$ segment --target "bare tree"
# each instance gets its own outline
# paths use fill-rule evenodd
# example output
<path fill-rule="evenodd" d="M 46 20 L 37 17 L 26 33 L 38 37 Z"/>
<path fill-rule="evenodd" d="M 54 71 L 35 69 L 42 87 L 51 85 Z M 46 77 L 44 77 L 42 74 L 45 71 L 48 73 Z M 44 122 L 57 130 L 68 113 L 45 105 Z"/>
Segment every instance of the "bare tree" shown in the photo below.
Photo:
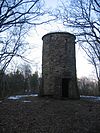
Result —
<path fill-rule="evenodd" d="M 44 11 L 42 9 L 41 11 L 42 5 L 40 4 L 40 0 L 1 0 L 0 3 L 0 33 L 6 30 L 7 30 L 15 25 L 19 26 L 21 24 L 26 24 L 24 23 L 31 24 L 35 24 L 33 25 L 40 24 L 40 22 L 36 21 L 40 19 L 38 18 L 43 15 L 44 15 Z M 41 23 L 43 23 L 42 21 Z"/>
<path fill-rule="evenodd" d="M 23 67 L 21 69 L 23 70 L 21 70 L 24 76 L 25 80 L 25 87 L 24 88 L 26 93 L 27 91 L 27 93 L 31 92 L 31 89 L 30 78 L 32 74 L 31 67 L 29 64 L 25 64 L 21 66 Z"/>
<path fill-rule="evenodd" d="M 77 36 L 77 40 L 81 47 L 86 53 L 89 58 L 88 58 L 92 65 L 94 66 L 98 81 L 99 85 L 99 89 L 100 87 L 100 1 L 98 0 L 70 0 L 69 4 L 67 0 L 63 1 L 65 2 L 62 1 L 62 5 L 60 5 L 59 9 L 56 11 L 58 11 L 56 15 L 58 17 L 63 21 L 64 26 L 69 27 L 73 29 L 73 33 Z"/>
<path fill-rule="evenodd" d="M 98 91 L 99 92 L 98 90 L 97 83 L 96 79 L 95 81 L 91 80 L 90 79 L 86 77 L 81 77 L 83 78 L 78 79 L 78 85 L 80 92 L 81 95 L 99 95 Z"/>
<path fill-rule="evenodd" d="M 15 56 L 23 58 L 23 52 L 25 51 L 24 47 L 25 48 L 27 49 L 26 45 L 28 46 L 25 40 L 26 34 L 31 26 L 31 25 L 34 26 L 47 22 L 47 21 L 43 20 L 45 21 L 40 20 L 43 15 L 45 15 L 46 12 L 43 9 L 43 5 L 40 0 L 0 0 L 0 70 L 1 68 L 4 72 L 5 70 L 11 61 Z"/>

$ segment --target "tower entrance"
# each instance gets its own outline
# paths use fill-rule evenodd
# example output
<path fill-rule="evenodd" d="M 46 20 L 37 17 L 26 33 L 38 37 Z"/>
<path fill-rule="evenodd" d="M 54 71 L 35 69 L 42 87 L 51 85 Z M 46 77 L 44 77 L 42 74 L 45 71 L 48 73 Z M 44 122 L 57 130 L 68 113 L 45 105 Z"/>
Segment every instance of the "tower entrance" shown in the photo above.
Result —
<path fill-rule="evenodd" d="M 62 97 L 69 97 L 69 85 L 70 79 L 68 78 L 63 78 L 62 81 Z"/>

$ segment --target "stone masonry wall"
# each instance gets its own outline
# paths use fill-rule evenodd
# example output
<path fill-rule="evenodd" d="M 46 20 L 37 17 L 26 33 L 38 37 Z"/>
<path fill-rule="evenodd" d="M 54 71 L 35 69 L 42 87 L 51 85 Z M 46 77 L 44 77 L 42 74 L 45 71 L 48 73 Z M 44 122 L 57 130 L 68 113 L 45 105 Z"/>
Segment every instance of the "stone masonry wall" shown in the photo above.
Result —
<path fill-rule="evenodd" d="M 62 97 L 62 79 L 66 78 L 70 79 L 68 91 L 68 97 L 71 98 L 79 98 L 78 87 L 77 89 L 76 71 L 76 67 L 75 50 L 75 36 L 69 33 L 65 32 L 53 32 L 55 33 L 50 33 L 43 36 L 43 48 L 42 65 L 42 72 L 43 82 L 43 86 L 42 91 L 43 89 L 42 95 L 52 95 L 58 97 Z"/>

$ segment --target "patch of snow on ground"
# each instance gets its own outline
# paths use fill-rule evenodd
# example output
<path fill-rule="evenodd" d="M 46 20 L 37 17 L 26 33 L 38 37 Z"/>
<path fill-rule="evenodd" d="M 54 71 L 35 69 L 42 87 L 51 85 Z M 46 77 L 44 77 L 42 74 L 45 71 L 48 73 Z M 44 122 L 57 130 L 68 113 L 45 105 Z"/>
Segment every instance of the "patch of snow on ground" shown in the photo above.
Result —
<path fill-rule="evenodd" d="M 80 95 L 80 98 L 85 99 L 94 100 L 99 101 L 100 100 L 100 96 L 88 96 Z"/>
<path fill-rule="evenodd" d="M 18 100 L 18 99 L 27 97 L 34 96 L 32 97 L 37 96 L 39 95 L 37 94 L 31 94 L 29 95 L 21 95 L 11 96 L 7 98 L 10 100 Z"/>
<path fill-rule="evenodd" d="M 29 95 L 21 95 L 11 96 L 7 98 L 10 100 L 18 100 L 18 99 L 32 96 L 33 97 L 38 96 L 38 94 L 31 94 Z M 85 99 L 97 101 L 100 101 L 100 96 L 88 96 L 80 95 L 81 100 L 82 99 Z M 32 102 L 30 101 L 22 101 L 25 102 Z M 1 100 L 0 103 L 2 102 Z"/>
<path fill-rule="evenodd" d="M 32 101 L 25 100 L 21 102 L 28 103 Z"/>

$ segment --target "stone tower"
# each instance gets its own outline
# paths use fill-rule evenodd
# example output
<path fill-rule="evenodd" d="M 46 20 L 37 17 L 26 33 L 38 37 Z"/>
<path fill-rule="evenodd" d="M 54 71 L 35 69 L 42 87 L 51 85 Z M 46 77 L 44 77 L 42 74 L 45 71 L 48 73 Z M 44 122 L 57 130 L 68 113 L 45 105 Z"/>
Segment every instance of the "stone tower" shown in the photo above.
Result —
<path fill-rule="evenodd" d="M 77 85 L 76 68 L 75 48 L 75 41 L 76 37 L 72 34 L 65 32 L 55 32 L 53 33 L 49 33 L 45 35 L 42 37 L 43 43 L 43 47 L 42 64 L 42 87 L 40 90 L 40 95 L 44 96 L 47 95 L 53 96 L 58 98 L 65 97 L 70 98 L 74 98 L 78 99 L 80 97 L 79 94 Z"/>

